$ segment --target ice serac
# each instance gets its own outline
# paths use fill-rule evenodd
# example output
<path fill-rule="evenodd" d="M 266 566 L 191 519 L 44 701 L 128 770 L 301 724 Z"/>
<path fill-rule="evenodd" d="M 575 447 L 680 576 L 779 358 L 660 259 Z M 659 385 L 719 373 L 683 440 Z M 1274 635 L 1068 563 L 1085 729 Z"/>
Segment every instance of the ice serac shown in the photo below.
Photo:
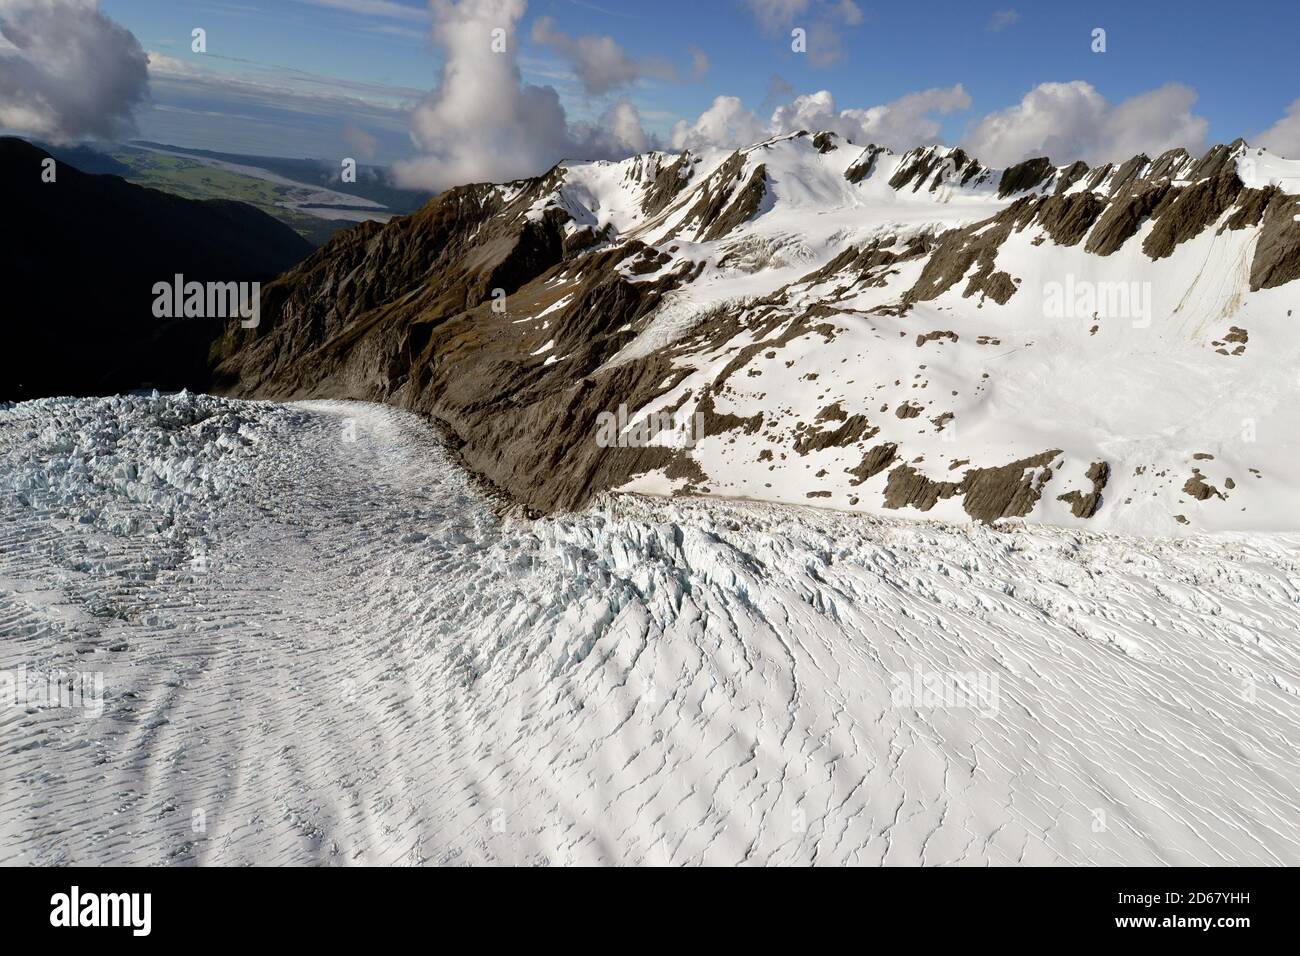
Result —
<path fill-rule="evenodd" d="M 266 289 L 261 328 L 229 331 L 213 358 L 223 389 L 242 396 L 353 398 L 385 402 L 429 415 L 453 435 L 464 462 L 511 496 L 543 511 L 577 507 L 606 490 L 736 497 L 962 521 L 1079 524 L 1158 533 L 1300 526 L 1300 448 L 1286 422 L 1300 359 L 1300 165 L 1237 141 L 1194 157 L 1182 149 L 1097 166 L 1038 157 L 1001 171 L 954 147 L 925 146 L 902 153 L 820 132 L 781 136 L 746 148 L 645 154 L 620 162 L 564 163 L 534 179 L 451 189 L 411 217 L 353 228 Z M 1194 451 L 1214 451 L 1212 482 L 1223 496 L 1199 499 L 1183 491 Z M 624 410 L 613 441 L 600 425 Z"/>

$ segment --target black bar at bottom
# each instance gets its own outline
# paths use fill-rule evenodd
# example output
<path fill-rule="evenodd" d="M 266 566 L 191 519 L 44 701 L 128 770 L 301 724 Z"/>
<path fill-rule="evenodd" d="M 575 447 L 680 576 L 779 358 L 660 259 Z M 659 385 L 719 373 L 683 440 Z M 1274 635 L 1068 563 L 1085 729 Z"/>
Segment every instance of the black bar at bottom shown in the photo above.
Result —
<path fill-rule="evenodd" d="M 1289 931 L 1284 909 L 1294 893 L 1295 873 L 1285 869 L 1029 869 L 859 870 L 824 873 L 741 873 L 579 872 L 548 874 L 462 870 L 202 869 L 141 870 L 61 868 L 1 872 L 5 944 L 48 943 L 75 932 L 81 942 L 201 941 L 207 945 L 248 941 L 338 945 L 353 942 L 374 944 L 393 933 L 418 933 L 440 923 L 439 942 L 451 929 L 492 945 L 514 937 L 536 942 L 618 946 L 667 934 L 664 940 L 749 938 L 779 946 L 773 929 L 854 934 L 865 941 L 881 931 L 915 933 L 929 945 L 947 939 L 969 943 L 988 933 L 1002 940 L 1185 940 L 1193 935 L 1232 946 L 1261 931 L 1271 936 Z"/>

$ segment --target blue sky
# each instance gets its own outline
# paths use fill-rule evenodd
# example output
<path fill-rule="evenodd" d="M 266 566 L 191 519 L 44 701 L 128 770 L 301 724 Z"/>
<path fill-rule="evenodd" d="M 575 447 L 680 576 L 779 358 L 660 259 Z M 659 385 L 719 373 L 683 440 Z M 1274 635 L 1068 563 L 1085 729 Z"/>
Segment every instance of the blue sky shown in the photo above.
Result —
<path fill-rule="evenodd" d="M 1208 143 L 1255 136 L 1279 123 L 1300 96 L 1300 58 L 1293 47 L 1300 32 L 1300 2 L 1265 0 L 1232 5 L 1204 0 L 1068 3 L 1016 0 L 989 3 L 949 0 L 889 4 L 843 0 L 532 0 L 518 25 L 516 59 L 524 83 L 553 88 L 570 122 L 600 124 L 613 104 L 632 103 L 651 144 L 672 147 L 674 123 L 695 121 L 721 95 L 734 96 L 764 121 L 783 98 L 829 90 L 837 111 L 888 104 L 915 92 L 958 86 L 970 105 L 931 114 L 941 140 L 961 143 L 984 116 L 1014 107 L 1039 84 L 1083 81 L 1111 106 L 1174 83 L 1190 89 L 1184 98 Z M 102 11 L 132 32 L 145 50 L 158 55 L 150 72 L 151 104 L 137 113 L 140 136 L 182 144 L 277 155 L 333 155 L 362 138 L 377 161 L 389 162 L 440 147 L 435 142 L 410 143 L 408 113 L 436 85 L 450 51 L 436 39 L 427 4 L 413 0 L 101 0 Z M 657 63 L 629 82 L 596 93 L 585 87 L 560 45 L 535 42 L 534 28 L 545 17 L 553 34 L 609 37 L 631 63 Z M 802 25 L 816 35 L 814 56 L 790 51 L 790 25 Z M 1043 133 L 1049 142 L 1077 148 L 1088 134 L 1071 128 L 1067 134 Z M 207 55 L 190 52 L 190 30 L 207 30 Z M 1106 29 L 1106 53 L 1091 52 L 1091 30 Z M 696 68 L 696 48 L 707 57 L 707 72 Z M 1188 135 L 1186 122 L 1168 135 Z M 974 141 L 988 143 L 992 126 Z"/>

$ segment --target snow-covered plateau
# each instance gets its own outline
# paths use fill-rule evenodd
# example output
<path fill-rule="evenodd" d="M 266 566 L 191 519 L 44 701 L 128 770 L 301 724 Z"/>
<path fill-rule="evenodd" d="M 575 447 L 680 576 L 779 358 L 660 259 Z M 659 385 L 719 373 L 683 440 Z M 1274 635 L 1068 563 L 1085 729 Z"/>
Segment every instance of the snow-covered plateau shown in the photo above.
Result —
<path fill-rule="evenodd" d="M 1145 538 L 1074 528 L 961 525 L 728 500 L 604 496 L 586 511 L 531 519 L 470 479 L 420 417 L 380 405 L 328 402 L 276 404 L 187 395 L 36 400 L 0 408 L 0 692 L 0 864 L 472 864 L 1300 864 L 1300 536 L 1256 531 Z M 103 696 L 58 707 L 39 688 L 68 675 L 98 675 Z"/>

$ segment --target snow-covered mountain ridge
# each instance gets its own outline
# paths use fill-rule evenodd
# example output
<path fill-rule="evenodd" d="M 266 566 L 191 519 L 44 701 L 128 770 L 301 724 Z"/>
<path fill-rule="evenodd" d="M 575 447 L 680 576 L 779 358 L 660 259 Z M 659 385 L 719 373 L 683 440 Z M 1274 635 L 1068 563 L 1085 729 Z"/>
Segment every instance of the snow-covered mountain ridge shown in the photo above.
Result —
<path fill-rule="evenodd" d="M 899 154 L 821 133 L 781 137 L 743 150 L 645 154 L 620 162 L 566 163 L 533 180 L 451 189 L 410 218 L 352 229 L 267 289 L 258 330 L 231 330 L 220 347 L 218 377 L 228 391 L 249 396 L 356 398 L 383 401 L 431 415 L 456 435 L 464 461 L 514 497 L 542 509 L 573 507 L 606 490 L 699 494 L 991 522 L 1017 519 L 1168 534 L 1194 529 L 1292 529 L 1300 527 L 1300 450 L 1292 426 L 1300 362 L 1300 165 L 1237 142 L 1194 157 L 1181 150 L 1095 168 L 1040 159 L 995 171 L 959 149 L 930 147 Z"/>

